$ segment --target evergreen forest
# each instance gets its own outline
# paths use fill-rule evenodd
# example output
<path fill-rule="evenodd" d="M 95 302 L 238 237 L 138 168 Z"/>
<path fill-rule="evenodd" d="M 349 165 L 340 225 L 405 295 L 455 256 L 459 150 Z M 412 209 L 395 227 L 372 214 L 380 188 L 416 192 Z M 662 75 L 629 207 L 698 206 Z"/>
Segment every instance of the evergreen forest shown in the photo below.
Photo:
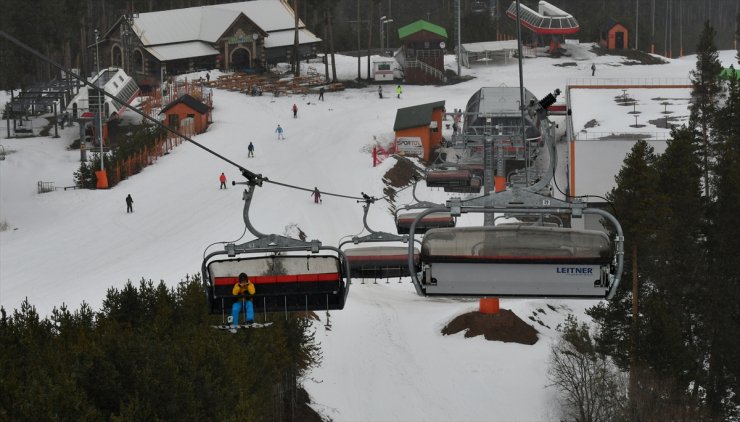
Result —
<path fill-rule="evenodd" d="M 572 319 L 563 327 L 563 341 L 554 345 L 550 378 L 563 394 L 562 405 L 570 416 L 566 420 L 589 421 L 740 421 L 740 397 L 738 393 L 740 368 L 740 274 L 736 264 L 740 249 L 740 79 L 720 79 L 715 29 L 707 22 L 703 26 L 697 48 L 696 68 L 691 72 L 693 101 L 689 125 L 674 129 L 666 150 L 659 156 L 646 141 L 635 142 L 616 178 L 617 186 L 606 196 L 623 229 L 625 237 L 625 271 L 616 298 L 586 310 L 596 323 L 593 329 Z M 736 65 L 740 63 L 740 53 L 738 49 Z"/>
<path fill-rule="evenodd" d="M 169 420 L 192 421 L 299 421 L 321 420 L 306 404 L 309 395 L 300 387 L 301 376 L 321 359 L 308 319 L 294 316 L 277 318 L 271 327 L 242 330 L 236 334 L 211 328 L 211 324 L 220 323 L 220 316 L 210 316 L 205 311 L 208 307 L 200 280 L 198 276 L 181 281 L 174 289 L 142 279 L 138 286 L 129 282 L 121 289 L 109 289 L 101 309 L 96 311 L 83 304 L 80 309 L 72 310 L 63 305 L 43 319 L 27 301 L 10 315 L 2 308 L 0 326 L 0 421 L 50 421 L 54 420 L 83 421 L 146 421 Z"/>

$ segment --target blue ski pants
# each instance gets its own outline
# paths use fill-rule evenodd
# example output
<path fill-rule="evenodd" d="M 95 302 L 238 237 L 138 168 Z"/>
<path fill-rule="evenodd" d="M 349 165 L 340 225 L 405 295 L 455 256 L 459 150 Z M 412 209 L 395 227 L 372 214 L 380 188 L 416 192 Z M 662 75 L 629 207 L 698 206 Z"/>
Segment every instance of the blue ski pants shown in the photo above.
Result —
<path fill-rule="evenodd" d="M 242 302 L 241 300 L 234 303 L 232 307 L 232 325 L 234 326 L 238 325 L 239 315 L 242 309 Z M 253 305 L 252 301 L 248 300 L 244 301 L 245 305 L 245 311 L 244 311 L 247 322 L 254 321 L 254 314 Z"/>

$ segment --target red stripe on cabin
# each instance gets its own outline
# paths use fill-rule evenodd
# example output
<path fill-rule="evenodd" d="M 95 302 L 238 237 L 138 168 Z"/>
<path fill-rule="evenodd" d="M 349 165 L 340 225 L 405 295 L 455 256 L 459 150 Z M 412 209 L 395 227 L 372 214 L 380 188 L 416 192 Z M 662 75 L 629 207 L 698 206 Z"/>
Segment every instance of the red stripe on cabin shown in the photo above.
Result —
<path fill-rule="evenodd" d="M 419 221 L 422 223 L 445 222 L 444 223 L 452 221 L 452 217 L 424 217 Z M 417 218 L 415 217 L 399 217 L 399 222 L 402 222 L 410 224 Z"/>
<path fill-rule="evenodd" d="M 347 256 L 348 261 L 352 262 L 355 261 L 388 261 L 392 260 L 397 261 L 407 262 L 408 258 L 408 254 L 404 254 L 400 255 L 361 255 Z M 418 261 L 418 254 L 414 254 L 414 261 Z"/>
<path fill-rule="evenodd" d="M 340 280 L 339 273 L 320 273 L 318 274 L 306 274 L 284 275 L 262 276 L 250 276 L 249 279 L 254 285 L 265 284 L 286 283 L 309 282 L 336 281 Z M 232 286 L 238 282 L 238 277 L 215 277 L 215 286 L 232 285 Z"/>
<path fill-rule="evenodd" d="M 516 256 L 502 255 L 488 256 L 466 255 L 426 255 L 426 260 L 433 262 L 437 260 L 458 260 L 481 261 L 498 261 L 502 260 L 521 261 L 537 260 L 548 261 L 564 261 L 593 260 L 597 260 L 602 258 L 593 256 L 587 257 L 561 256 Z"/>

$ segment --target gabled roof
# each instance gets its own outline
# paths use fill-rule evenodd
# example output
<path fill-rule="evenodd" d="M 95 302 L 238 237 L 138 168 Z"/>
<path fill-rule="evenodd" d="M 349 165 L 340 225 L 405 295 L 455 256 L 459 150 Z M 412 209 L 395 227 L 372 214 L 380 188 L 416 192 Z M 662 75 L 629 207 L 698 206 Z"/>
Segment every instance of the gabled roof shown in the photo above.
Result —
<path fill-rule="evenodd" d="M 187 94 L 184 94 L 169 104 L 161 110 L 160 114 L 163 114 L 170 109 L 176 105 L 182 103 L 201 114 L 206 114 L 209 110 L 208 106 L 195 98 Z"/>
<path fill-rule="evenodd" d="M 293 29 L 295 24 L 293 10 L 281 0 L 253 0 L 242 2 L 142 13 L 133 18 L 132 28 L 141 40 L 144 47 L 159 45 L 198 41 L 210 43 L 215 43 L 232 24 L 242 15 L 257 25 L 261 30 L 263 36 L 272 32 Z M 303 22 L 299 20 L 299 27 L 308 33 Z M 315 42 L 321 41 L 311 34 Z"/>
<path fill-rule="evenodd" d="M 429 125 L 431 121 L 433 110 L 439 108 L 444 108 L 445 104 L 445 100 L 408 107 L 398 109 L 397 112 L 393 130 L 395 131 Z"/>
<path fill-rule="evenodd" d="M 602 24 L 599 28 L 600 32 L 607 32 L 612 29 L 615 25 L 620 24 L 617 20 L 613 18 L 609 18 L 607 21 Z"/>
<path fill-rule="evenodd" d="M 219 54 L 219 51 L 213 48 L 210 44 L 199 41 L 189 42 L 145 47 L 146 50 L 156 58 L 161 61 L 167 61 L 176 60 L 184 58 L 210 56 Z"/>
<path fill-rule="evenodd" d="M 421 31 L 427 31 L 440 36 L 440 37 L 447 38 L 448 36 L 446 30 L 442 27 L 423 20 L 417 20 L 417 21 L 402 27 L 398 29 L 399 38 L 402 39 L 408 37 L 408 36 Z"/>

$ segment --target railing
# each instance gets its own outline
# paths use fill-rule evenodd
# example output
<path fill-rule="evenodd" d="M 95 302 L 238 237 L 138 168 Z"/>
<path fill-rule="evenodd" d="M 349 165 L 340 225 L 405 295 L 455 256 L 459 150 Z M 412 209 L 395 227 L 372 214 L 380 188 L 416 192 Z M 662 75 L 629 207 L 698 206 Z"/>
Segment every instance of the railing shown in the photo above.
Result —
<path fill-rule="evenodd" d="M 42 194 L 40 193 L 45 193 L 54 191 L 55 190 L 54 186 L 54 182 L 48 182 L 38 181 L 37 184 L 37 193 Z"/>
<path fill-rule="evenodd" d="M 583 87 L 596 88 L 617 89 L 623 87 L 665 88 L 669 87 L 686 88 L 692 87 L 691 79 L 682 78 L 576 78 L 567 80 L 567 86 L 574 88 Z"/>
<path fill-rule="evenodd" d="M 439 70 L 431 66 L 424 62 L 415 59 L 407 58 L 406 61 L 406 67 L 412 68 L 416 68 L 420 69 L 426 73 L 433 76 L 442 82 L 444 79 L 444 74 Z"/>
<path fill-rule="evenodd" d="M 656 141 L 662 141 L 671 139 L 671 135 L 670 132 L 625 132 L 622 131 L 618 132 L 579 132 L 575 134 L 575 139 L 579 141 L 608 140 L 610 141 L 615 140 L 633 141 L 639 139 L 649 141 L 655 140 Z"/>

